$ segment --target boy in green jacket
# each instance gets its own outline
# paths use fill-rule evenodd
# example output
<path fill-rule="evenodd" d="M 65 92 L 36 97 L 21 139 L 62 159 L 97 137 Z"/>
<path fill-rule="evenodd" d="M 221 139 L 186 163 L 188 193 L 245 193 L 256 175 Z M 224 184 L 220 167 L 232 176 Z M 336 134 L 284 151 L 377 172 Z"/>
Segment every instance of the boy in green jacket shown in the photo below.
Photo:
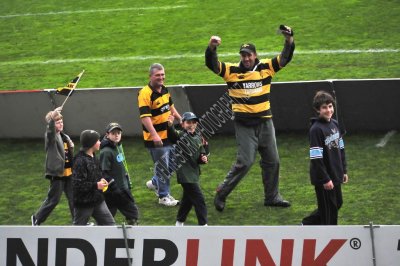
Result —
<path fill-rule="evenodd" d="M 115 122 L 110 122 L 106 128 L 106 134 L 100 145 L 100 163 L 103 175 L 103 177 L 110 183 L 113 179 L 115 182 L 110 185 L 108 189 L 104 194 L 106 203 L 112 215 L 115 217 L 118 209 L 124 216 L 128 225 L 137 225 L 137 222 L 139 214 L 137 205 L 130 189 L 130 180 L 125 156 L 122 144 L 122 129 L 121 125 Z"/>
<path fill-rule="evenodd" d="M 192 207 L 194 206 L 199 225 L 207 225 L 207 210 L 204 197 L 199 184 L 200 168 L 200 164 L 206 164 L 208 161 L 206 150 L 207 148 L 207 144 L 200 134 L 196 130 L 197 124 L 199 120 L 193 112 L 185 112 L 182 117 L 182 126 L 183 130 L 176 130 L 173 126 L 174 117 L 170 116 L 168 123 L 168 137 L 176 144 L 174 149 L 175 155 L 181 157 L 179 165 L 176 165 L 176 169 L 178 183 L 183 187 L 183 194 L 176 220 L 176 226 L 183 226 L 184 223 Z"/>

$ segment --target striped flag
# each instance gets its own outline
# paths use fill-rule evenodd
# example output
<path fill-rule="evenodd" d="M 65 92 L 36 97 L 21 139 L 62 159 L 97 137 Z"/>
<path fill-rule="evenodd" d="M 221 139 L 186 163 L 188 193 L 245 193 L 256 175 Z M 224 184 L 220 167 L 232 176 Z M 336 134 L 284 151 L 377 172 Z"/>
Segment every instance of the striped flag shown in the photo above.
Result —
<path fill-rule="evenodd" d="M 80 73 L 73 79 L 64 87 L 60 87 L 56 89 L 56 93 L 62 95 L 67 96 L 71 96 L 79 81 L 84 72 L 84 70 Z"/>

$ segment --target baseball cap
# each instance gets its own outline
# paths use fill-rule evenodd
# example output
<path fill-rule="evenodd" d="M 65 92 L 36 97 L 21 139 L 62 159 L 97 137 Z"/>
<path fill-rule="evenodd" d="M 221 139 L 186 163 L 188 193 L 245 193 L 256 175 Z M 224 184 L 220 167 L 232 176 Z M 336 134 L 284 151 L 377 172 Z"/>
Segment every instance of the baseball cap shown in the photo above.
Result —
<path fill-rule="evenodd" d="M 239 54 L 240 53 L 244 52 L 249 53 L 256 53 L 256 48 L 254 44 L 250 43 L 245 43 L 240 46 Z"/>
<path fill-rule="evenodd" d="M 116 122 L 112 122 L 108 124 L 106 128 L 106 132 L 108 133 L 115 129 L 118 129 L 122 131 L 122 128 L 119 123 Z"/>
<path fill-rule="evenodd" d="M 191 112 L 187 112 L 183 113 L 182 117 L 182 121 L 185 121 L 194 120 L 198 122 L 199 120 L 195 114 Z"/>

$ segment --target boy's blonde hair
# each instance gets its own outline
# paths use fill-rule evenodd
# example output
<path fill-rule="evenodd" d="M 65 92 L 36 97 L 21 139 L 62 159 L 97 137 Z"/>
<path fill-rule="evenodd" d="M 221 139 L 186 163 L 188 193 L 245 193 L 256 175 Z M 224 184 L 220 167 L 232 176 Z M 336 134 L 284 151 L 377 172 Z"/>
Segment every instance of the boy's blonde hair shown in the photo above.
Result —
<path fill-rule="evenodd" d="M 63 119 L 63 117 L 61 113 L 53 111 L 50 111 L 46 114 L 45 119 L 48 124 L 52 119 L 55 121 L 57 121 Z M 53 117 L 53 112 L 57 113 L 55 114 L 53 118 L 52 115 Z"/>

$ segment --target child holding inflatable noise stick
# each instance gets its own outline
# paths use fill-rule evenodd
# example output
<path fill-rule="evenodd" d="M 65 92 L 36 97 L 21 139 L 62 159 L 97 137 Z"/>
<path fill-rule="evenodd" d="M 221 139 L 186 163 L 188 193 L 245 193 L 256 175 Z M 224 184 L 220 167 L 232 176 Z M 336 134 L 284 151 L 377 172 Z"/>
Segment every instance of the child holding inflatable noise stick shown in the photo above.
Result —
<path fill-rule="evenodd" d="M 185 139 L 184 144 L 189 145 L 190 153 L 183 151 L 183 155 L 185 160 L 176 170 L 178 183 L 180 183 L 183 189 L 183 194 L 176 220 L 176 226 L 183 226 L 192 207 L 194 207 L 198 222 L 198 225 L 207 226 L 207 209 L 204 197 L 199 184 L 200 170 L 200 164 L 204 164 L 208 163 L 208 144 L 196 130 L 197 125 L 199 120 L 193 112 L 185 112 L 182 116 L 182 126 L 183 130 L 176 130 L 173 126 L 174 117 L 170 115 L 168 122 L 168 138 L 170 138 L 172 142 L 178 143 L 184 139 Z M 180 145 L 175 145 L 174 152 L 178 153 L 177 149 L 179 149 Z"/>
<path fill-rule="evenodd" d="M 100 149 L 100 134 L 93 130 L 83 130 L 80 135 L 81 148 L 79 152 L 74 158 L 73 173 L 72 177 L 73 185 L 74 211 L 74 216 L 73 225 L 87 225 L 91 216 L 95 219 L 98 225 L 115 225 L 115 221 L 105 202 L 103 194 L 103 190 L 105 191 L 109 183 L 102 177 L 102 173 L 99 161 L 94 153 Z"/>

